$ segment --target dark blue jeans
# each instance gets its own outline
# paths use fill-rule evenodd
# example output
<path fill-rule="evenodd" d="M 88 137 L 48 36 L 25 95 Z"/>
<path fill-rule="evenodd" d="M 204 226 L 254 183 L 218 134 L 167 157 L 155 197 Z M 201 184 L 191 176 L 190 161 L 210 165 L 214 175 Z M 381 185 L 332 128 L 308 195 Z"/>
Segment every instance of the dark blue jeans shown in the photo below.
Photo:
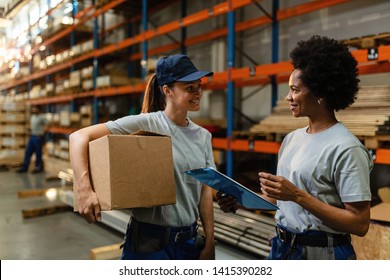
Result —
<path fill-rule="evenodd" d="M 152 230 L 144 229 L 140 231 L 135 227 L 130 224 L 127 229 L 123 246 L 123 250 L 121 258 L 123 260 L 194 260 L 199 259 L 200 251 L 201 250 L 197 245 L 194 237 L 181 242 L 175 242 L 174 238 L 165 235 Z"/>
<path fill-rule="evenodd" d="M 22 169 L 26 171 L 27 171 L 30 164 L 31 156 L 32 158 L 33 153 L 35 153 L 36 160 L 35 163 L 35 169 L 39 170 L 43 170 L 42 157 L 43 136 L 39 136 L 32 135 L 29 139 L 25 153 L 24 161 L 23 164 Z"/>
<path fill-rule="evenodd" d="M 292 244 L 287 242 L 284 242 L 277 236 L 272 239 L 271 243 L 272 247 L 268 259 L 271 260 L 304 260 L 308 259 L 329 260 L 352 260 L 356 259 L 356 255 L 353 247 L 351 243 L 336 246 L 326 247 L 317 247 L 305 246 L 295 243 Z M 312 230 L 304 233 L 300 233 L 299 235 L 309 237 L 320 237 L 326 236 L 326 233 L 318 231 Z M 282 229 L 286 230 L 285 228 Z"/>

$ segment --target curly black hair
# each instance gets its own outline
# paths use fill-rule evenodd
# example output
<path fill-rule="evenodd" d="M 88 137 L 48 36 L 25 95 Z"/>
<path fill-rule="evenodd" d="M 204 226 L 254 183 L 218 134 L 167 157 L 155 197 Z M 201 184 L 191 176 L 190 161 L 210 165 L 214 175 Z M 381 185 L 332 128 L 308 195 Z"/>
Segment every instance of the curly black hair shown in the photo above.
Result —
<path fill-rule="evenodd" d="M 315 35 L 308 40 L 304 41 L 299 41 L 296 47 L 291 51 L 290 55 L 294 68 L 300 70 L 301 74 L 300 78 L 303 83 L 316 97 L 325 99 L 329 109 L 337 111 L 348 107 L 355 102 L 359 87 L 358 85 L 360 81 L 358 74 L 357 62 L 349 51 L 347 46 L 333 39 Z"/>

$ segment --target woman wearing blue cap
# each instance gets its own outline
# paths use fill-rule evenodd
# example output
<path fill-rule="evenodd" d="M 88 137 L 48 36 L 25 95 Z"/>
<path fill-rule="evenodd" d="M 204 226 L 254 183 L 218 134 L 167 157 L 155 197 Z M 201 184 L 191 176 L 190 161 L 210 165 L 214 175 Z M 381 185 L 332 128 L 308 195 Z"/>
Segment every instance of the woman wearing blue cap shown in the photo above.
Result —
<path fill-rule="evenodd" d="M 112 121 L 80 129 L 70 135 L 70 159 L 75 175 L 75 183 L 78 193 L 79 213 L 90 223 L 100 220 L 101 216 L 98 198 L 94 192 L 89 178 L 87 148 L 89 142 L 108 134 L 129 134 L 139 130 L 145 130 L 171 136 L 174 162 L 174 171 L 176 194 L 177 199 L 176 204 L 149 208 L 141 208 L 133 209 L 123 245 L 122 259 L 215 259 L 213 202 L 211 189 L 186 175 L 185 170 L 204 167 L 214 167 L 214 162 L 211 143 L 211 135 L 208 131 L 192 122 L 187 116 L 188 111 L 199 111 L 202 94 L 201 77 L 212 76 L 212 72 L 199 71 L 187 56 L 179 54 L 165 57 L 159 60 L 156 67 L 156 74 L 150 78 L 146 90 L 141 114 L 128 116 Z M 204 232 L 204 238 L 198 234 L 196 222 L 200 216 Z"/>

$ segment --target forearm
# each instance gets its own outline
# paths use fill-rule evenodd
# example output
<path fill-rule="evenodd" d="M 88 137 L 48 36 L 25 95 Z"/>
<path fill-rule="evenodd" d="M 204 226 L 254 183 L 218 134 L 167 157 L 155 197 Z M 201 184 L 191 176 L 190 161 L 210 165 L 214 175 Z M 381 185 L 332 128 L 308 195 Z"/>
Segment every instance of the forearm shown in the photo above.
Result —
<path fill-rule="evenodd" d="M 88 146 L 90 141 L 101 137 L 110 133 L 105 124 L 99 124 L 94 126 L 84 128 L 77 131 L 71 134 L 69 138 L 70 151 L 70 160 L 78 190 L 91 190 L 91 185 L 89 171 Z"/>
<path fill-rule="evenodd" d="M 308 193 L 301 190 L 294 201 L 319 219 L 326 225 L 338 231 L 353 234 L 360 236 L 364 236 L 368 230 L 370 219 L 370 207 L 369 202 L 361 202 L 345 204 L 345 208 L 339 208 L 322 202 Z"/>
<path fill-rule="evenodd" d="M 200 214 L 200 218 L 203 226 L 203 230 L 206 238 L 206 246 L 211 243 L 214 244 L 214 220 L 213 201 L 212 192 L 210 187 L 204 185 L 202 188 L 201 197 L 199 208 Z"/>
<path fill-rule="evenodd" d="M 89 175 L 88 154 L 88 146 L 89 140 L 88 136 L 78 132 L 74 132 L 76 133 L 71 134 L 69 140 L 70 150 L 69 148 L 70 156 L 70 160 L 71 166 L 73 170 L 75 182 L 75 186 L 77 186 L 77 190 L 86 189 L 91 189 L 91 184 Z"/>

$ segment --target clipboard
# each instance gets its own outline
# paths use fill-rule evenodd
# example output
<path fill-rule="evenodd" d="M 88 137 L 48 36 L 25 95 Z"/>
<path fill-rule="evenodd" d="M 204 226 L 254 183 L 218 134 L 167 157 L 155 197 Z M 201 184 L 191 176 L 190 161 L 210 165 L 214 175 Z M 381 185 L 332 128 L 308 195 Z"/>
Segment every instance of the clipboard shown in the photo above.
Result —
<path fill-rule="evenodd" d="M 202 168 L 189 170 L 185 171 L 186 174 L 209 186 L 218 191 L 221 191 L 226 194 L 234 196 L 239 204 L 248 209 L 265 210 L 277 210 L 278 208 L 276 205 L 264 199 L 254 192 L 222 173 L 211 167 L 206 168 Z"/>

